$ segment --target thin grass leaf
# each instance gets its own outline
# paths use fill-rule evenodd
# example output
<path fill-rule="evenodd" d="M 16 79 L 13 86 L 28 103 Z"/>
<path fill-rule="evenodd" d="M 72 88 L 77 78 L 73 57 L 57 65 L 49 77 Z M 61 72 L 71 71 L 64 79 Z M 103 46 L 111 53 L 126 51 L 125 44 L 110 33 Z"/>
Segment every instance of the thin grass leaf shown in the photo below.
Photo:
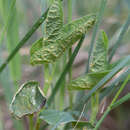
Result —
<path fill-rule="evenodd" d="M 5 22 L 2 32 L 0 36 L 0 45 L 3 41 L 5 36 L 5 33 L 8 29 L 9 24 L 10 25 L 11 18 L 13 14 L 12 11 L 12 9 L 13 11 L 15 6 L 16 0 L 12 0 L 11 3 L 8 13 L 6 22 Z M 4 1 L 1 1 L 1 5 L 3 5 L 2 2 Z M 1 7 L 2 9 L 2 6 Z M 4 11 L 3 10 L 3 12 L 4 12 Z M 3 14 L 3 13 L 2 12 L 2 14 Z"/>
<path fill-rule="evenodd" d="M 3 3 L 3 19 L 4 23 L 10 23 L 11 26 L 10 27 L 9 25 L 7 30 L 3 30 L 7 32 L 7 37 L 6 35 L 7 42 L 6 46 L 9 53 L 11 52 L 16 45 L 18 41 L 19 37 L 19 33 L 18 20 L 17 10 L 15 4 L 16 1 L 11 1 L 11 2 L 8 0 L 4 0 Z M 16 57 L 13 59 L 9 65 L 10 70 L 11 74 L 11 76 L 14 82 L 16 83 L 17 80 L 20 80 L 21 76 L 21 70 L 20 72 L 21 67 L 21 63 L 20 56 L 19 54 L 16 54 Z M 10 3 L 12 4 L 10 8 L 9 7 Z M 8 14 L 11 13 L 11 16 Z M 11 3 L 12 2 L 14 3 Z"/>
<path fill-rule="evenodd" d="M 78 102 L 75 106 L 76 109 L 82 107 L 83 104 L 87 102 L 92 95 L 93 94 L 97 91 L 97 89 L 101 88 L 106 82 L 107 82 L 116 74 L 123 68 L 127 66 L 126 65 L 130 60 L 130 55 L 126 57 L 125 58 L 125 59 L 120 62 L 122 63 L 119 64 L 111 70 L 111 72 L 106 75 L 97 85 L 94 85 L 96 86 L 91 89 L 93 90 L 90 90 L 87 96 L 85 96 L 79 101 Z"/>
<path fill-rule="evenodd" d="M 46 18 L 46 17 L 48 10 L 44 13 L 43 14 L 32 27 L 23 38 L 12 51 L 5 61 L 0 67 L 0 74 L 8 64 L 13 58 L 17 53 L 19 50 L 26 42 L 38 28 L 44 21 Z"/>
<path fill-rule="evenodd" d="M 65 67 L 61 75 L 60 76 L 60 77 L 56 83 L 56 84 L 53 90 L 52 91 L 52 92 L 48 100 L 47 105 L 50 106 L 53 101 L 56 94 L 61 84 L 65 77 L 65 76 L 67 73 L 69 69 L 72 65 L 76 56 L 77 55 L 80 48 L 84 40 L 85 36 L 83 35 L 79 42 L 72 55 L 69 61 Z"/>
<path fill-rule="evenodd" d="M 130 25 L 130 13 L 128 17 L 128 18 L 123 26 L 119 36 L 114 46 L 111 51 L 109 58 L 109 61 L 110 63 L 117 49 L 120 45 L 124 35 Z"/>
<path fill-rule="evenodd" d="M 112 105 L 112 109 L 114 109 L 125 102 L 129 100 L 130 100 L 130 93 L 126 95 L 117 101 Z"/>
<path fill-rule="evenodd" d="M 113 93 L 115 93 L 115 90 L 116 92 L 122 82 L 125 80 L 130 72 L 130 69 L 128 69 L 124 72 L 117 78 L 113 81 L 112 80 L 112 84 L 111 82 L 110 85 L 104 89 L 101 93 L 100 100 L 104 99 L 104 97 L 106 97 Z"/>
<path fill-rule="evenodd" d="M 130 73 L 123 83 L 120 88 L 117 92 L 113 99 L 111 103 L 108 107 L 107 109 L 101 118 L 97 123 L 94 129 L 95 130 L 97 130 L 98 129 L 105 118 L 112 109 L 113 104 L 115 103 L 119 96 L 122 91 L 126 85 L 130 78 Z"/>
<path fill-rule="evenodd" d="M 97 17 L 97 23 L 95 24 L 93 32 L 91 41 L 90 46 L 88 59 L 86 71 L 88 74 L 89 70 L 90 62 L 93 49 L 96 37 L 99 27 L 101 23 L 104 11 L 106 6 L 107 0 L 102 0 L 101 3 L 100 9 Z"/>

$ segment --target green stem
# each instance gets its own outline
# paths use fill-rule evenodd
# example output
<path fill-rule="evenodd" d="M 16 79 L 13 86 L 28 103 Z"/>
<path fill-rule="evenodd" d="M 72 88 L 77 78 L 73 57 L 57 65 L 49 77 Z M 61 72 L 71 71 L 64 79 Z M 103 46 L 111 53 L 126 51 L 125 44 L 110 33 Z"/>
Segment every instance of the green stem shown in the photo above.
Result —
<path fill-rule="evenodd" d="M 48 90 L 50 86 L 50 77 L 49 68 L 49 64 L 44 64 L 44 84 L 43 91 L 46 96 L 47 96 Z"/>
<path fill-rule="evenodd" d="M 68 0 L 68 23 L 72 21 L 72 0 Z M 72 109 L 73 103 L 73 96 L 71 91 L 69 91 L 69 100 L 70 106 Z M 72 65 L 69 70 L 69 83 L 72 79 Z M 72 54 L 72 48 L 70 48 L 68 54 L 69 58 L 69 60 Z"/>
<path fill-rule="evenodd" d="M 29 115 L 29 130 L 33 130 L 33 114 L 31 115 Z"/>
<path fill-rule="evenodd" d="M 99 90 L 93 94 L 91 98 L 91 109 L 92 113 L 91 111 L 91 117 L 90 122 L 94 125 L 98 111 L 99 107 Z"/>
<path fill-rule="evenodd" d="M 101 118 L 97 123 L 94 129 L 95 130 L 97 130 L 98 129 L 105 118 L 112 109 L 114 104 L 118 98 L 120 94 L 123 90 L 127 83 L 130 78 L 130 73 L 128 76 L 118 91 L 115 96 L 111 103 L 108 107 L 104 114 Z"/>
<path fill-rule="evenodd" d="M 47 105 L 50 106 L 52 101 L 54 101 L 54 98 L 61 84 L 65 77 L 65 76 L 69 69 L 71 67 L 76 56 L 84 40 L 84 36 L 85 38 L 84 34 L 83 36 L 79 42 L 71 57 L 69 61 L 65 67 L 61 75 L 60 76 L 60 77 L 56 83 L 55 87 L 54 88 L 50 97 L 49 97 Z"/>
<path fill-rule="evenodd" d="M 27 41 L 38 28 L 41 24 L 45 21 L 48 10 L 47 8 L 47 10 L 37 21 L 33 26 L 24 37 L 18 44 L 7 58 L 4 63 L 0 66 L 0 73 L 1 73 L 12 59 L 17 53 L 20 49 Z"/>
<path fill-rule="evenodd" d="M 37 119 L 35 130 L 39 130 L 40 126 L 40 121 L 41 120 Z"/>

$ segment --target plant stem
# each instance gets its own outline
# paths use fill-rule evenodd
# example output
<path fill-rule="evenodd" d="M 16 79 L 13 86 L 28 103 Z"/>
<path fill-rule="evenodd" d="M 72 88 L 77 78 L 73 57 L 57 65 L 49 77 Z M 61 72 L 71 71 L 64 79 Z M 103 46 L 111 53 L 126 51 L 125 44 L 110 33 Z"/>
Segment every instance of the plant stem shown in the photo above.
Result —
<path fill-rule="evenodd" d="M 65 67 L 61 75 L 60 76 L 60 77 L 56 83 L 55 87 L 54 88 L 50 97 L 49 97 L 47 105 L 50 106 L 52 101 L 53 101 L 56 94 L 61 84 L 64 79 L 66 74 L 73 63 L 74 60 L 82 44 L 84 40 L 85 36 L 83 34 L 83 36 L 80 40 L 78 44 L 71 57 L 69 61 Z"/>
<path fill-rule="evenodd" d="M 50 77 L 49 68 L 49 64 L 44 64 L 44 84 L 43 91 L 46 96 L 47 96 L 48 90 L 50 86 Z"/>
<path fill-rule="evenodd" d="M 100 24 L 102 20 L 103 14 L 106 6 L 107 0 L 102 0 L 101 3 L 100 10 L 97 17 L 97 22 L 94 27 L 93 31 L 92 38 L 90 45 L 89 53 L 87 54 L 89 54 L 88 59 L 86 72 L 88 73 L 89 72 L 89 68 L 90 64 L 91 56 L 93 50 L 96 37 Z"/>
<path fill-rule="evenodd" d="M 94 93 L 91 97 L 91 115 L 90 122 L 94 125 L 98 111 L 99 107 L 99 95 L 100 91 L 98 89 L 98 91 Z"/>
<path fill-rule="evenodd" d="M 111 103 L 108 107 L 104 114 L 101 118 L 97 123 L 94 129 L 95 130 L 97 130 L 98 129 L 105 118 L 112 109 L 113 104 L 115 103 L 118 98 L 120 94 L 123 90 L 127 83 L 130 78 L 130 73 L 128 76 L 118 91 L 115 96 Z"/>
<path fill-rule="evenodd" d="M 40 121 L 41 120 L 37 119 L 35 130 L 39 130 L 40 126 Z"/>
<path fill-rule="evenodd" d="M 29 118 L 29 130 L 33 130 L 33 114 L 28 116 Z"/>
<path fill-rule="evenodd" d="M 72 0 L 68 0 L 68 23 L 72 21 Z M 70 106 L 72 109 L 73 101 L 73 96 L 71 91 L 69 91 L 69 100 Z M 69 72 L 69 83 L 72 79 L 72 67 L 70 67 Z M 72 48 L 70 48 L 68 54 L 70 60 L 72 53 Z"/>
<path fill-rule="evenodd" d="M 8 64 L 10 62 L 20 49 L 27 41 L 38 28 L 44 21 L 46 18 L 46 14 L 47 16 L 48 8 L 47 10 L 37 21 L 33 26 L 24 37 L 13 50 L 10 55 L 9 55 L 5 61 L 0 67 L 0 73 L 3 71 Z"/>

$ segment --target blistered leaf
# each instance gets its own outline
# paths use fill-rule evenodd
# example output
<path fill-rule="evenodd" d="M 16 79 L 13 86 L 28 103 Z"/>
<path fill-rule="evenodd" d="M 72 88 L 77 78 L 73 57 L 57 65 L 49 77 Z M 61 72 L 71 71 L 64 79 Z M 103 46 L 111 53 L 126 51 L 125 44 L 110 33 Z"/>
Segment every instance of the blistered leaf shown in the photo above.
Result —
<path fill-rule="evenodd" d="M 94 51 L 93 52 L 92 56 L 91 60 L 92 58 L 90 65 L 90 71 L 93 72 L 97 72 L 104 71 L 106 70 L 108 65 L 107 61 L 107 57 L 108 43 L 108 39 L 106 34 L 103 30 L 102 32 L 100 32 L 98 39 L 95 45 Z"/>
<path fill-rule="evenodd" d="M 87 15 L 64 26 L 63 26 L 59 32 L 59 34 L 56 39 L 55 42 L 56 43 L 50 42 L 47 46 L 46 44 L 44 45 L 43 43 L 43 46 L 36 50 L 31 50 L 31 63 L 32 65 L 46 63 L 54 62 L 55 61 L 69 48 L 78 40 L 82 37 L 82 35 L 86 33 L 94 24 L 96 20 L 96 16 L 94 15 Z M 39 45 L 39 41 L 36 43 L 34 43 Z M 49 41 L 43 41 L 44 43 Z"/>
<path fill-rule="evenodd" d="M 54 1 L 49 9 L 46 20 L 45 21 L 45 33 L 46 37 L 45 39 L 49 42 L 53 42 L 53 40 L 55 40 L 59 34 L 59 30 L 62 28 L 63 24 L 63 12 L 61 0 L 54 0 Z"/>
<path fill-rule="evenodd" d="M 39 111 L 44 105 L 46 101 L 45 97 L 43 95 L 42 91 L 40 89 L 38 82 L 34 81 L 30 81 L 26 83 L 21 86 L 19 90 L 18 90 L 13 98 L 12 102 L 10 106 L 10 110 L 13 116 L 17 118 L 20 118 L 26 115 L 32 114 Z"/>
<path fill-rule="evenodd" d="M 70 113 L 66 112 L 59 111 L 55 110 L 42 110 L 44 111 L 40 112 L 39 117 L 39 119 L 46 121 L 47 123 L 53 126 L 53 130 L 54 129 L 59 126 L 59 125 L 68 123 L 74 121 L 75 121 L 75 120 Z"/>
<path fill-rule="evenodd" d="M 79 90 L 90 89 L 96 85 L 104 76 L 110 72 L 111 71 L 103 71 L 105 72 L 101 72 L 89 73 L 83 76 L 79 77 L 76 79 L 71 81 L 68 85 L 68 89 L 71 90 Z"/>

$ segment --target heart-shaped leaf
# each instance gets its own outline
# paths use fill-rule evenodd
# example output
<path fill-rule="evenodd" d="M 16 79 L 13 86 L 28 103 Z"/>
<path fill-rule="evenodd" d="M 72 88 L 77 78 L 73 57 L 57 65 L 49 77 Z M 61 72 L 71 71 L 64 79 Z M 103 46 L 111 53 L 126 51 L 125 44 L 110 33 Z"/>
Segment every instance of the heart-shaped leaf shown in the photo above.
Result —
<path fill-rule="evenodd" d="M 53 42 L 49 41 L 49 39 L 43 39 L 42 43 L 41 44 L 41 40 L 36 42 L 32 47 L 31 52 L 31 63 L 32 65 L 39 64 L 54 62 L 55 61 L 69 48 L 78 40 L 82 37 L 82 35 L 86 33 L 94 24 L 96 20 L 96 16 L 94 15 L 87 15 L 64 26 L 59 30 L 59 35 L 57 35 L 57 36 Z M 36 48 L 38 49 L 33 49 Z"/>
<path fill-rule="evenodd" d="M 42 92 L 39 86 L 38 82 L 34 81 L 30 81 L 22 85 L 16 93 L 14 97 L 13 98 L 12 102 L 10 106 L 10 110 L 13 116 L 17 118 L 20 118 L 26 115 L 32 114 L 39 111 L 44 105 L 46 101 L 45 97 L 44 97 Z"/>

